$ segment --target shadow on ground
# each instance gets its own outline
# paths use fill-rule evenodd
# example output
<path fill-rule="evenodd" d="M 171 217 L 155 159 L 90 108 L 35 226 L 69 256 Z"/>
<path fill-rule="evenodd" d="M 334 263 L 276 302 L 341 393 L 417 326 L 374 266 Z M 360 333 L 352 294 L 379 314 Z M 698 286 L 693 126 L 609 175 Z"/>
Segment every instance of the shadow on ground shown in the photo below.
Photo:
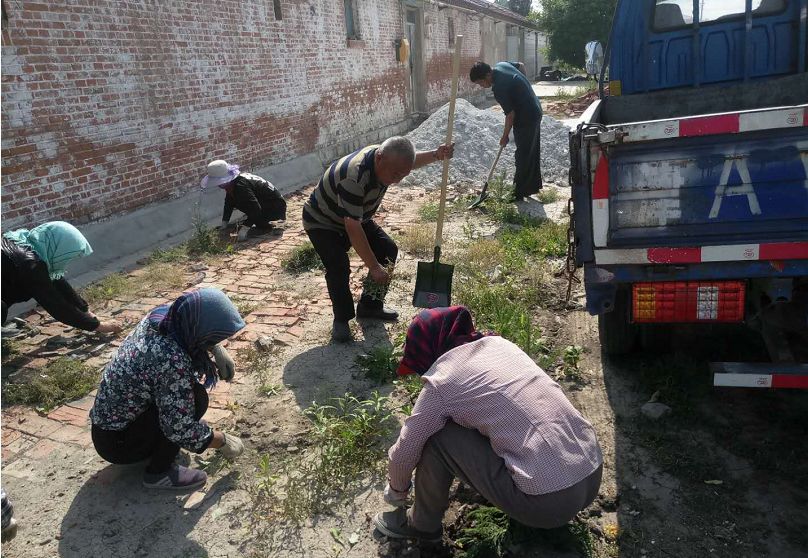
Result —
<path fill-rule="evenodd" d="M 374 382 L 362 377 L 355 365 L 356 359 L 359 355 L 373 349 L 392 349 L 392 343 L 383 322 L 361 321 L 358 323 L 364 338 L 347 344 L 331 344 L 311 348 L 292 358 L 283 368 L 283 383 L 294 393 L 298 406 L 302 409 L 309 407 L 313 401 L 324 403 L 332 398 L 339 397 L 348 392 L 358 396 L 367 394 L 375 389 L 379 390 L 382 395 L 388 395 L 393 387 L 388 383 L 380 387 Z"/>
<path fill-rule="evenodd" d="M 142 468 L 143 464 L 127 466 L 109 465 L 85 482 L 72 502 L 62 521 L 59 556 L 81 558 L 118 556 L 207 557 L 209 552 L 198 543 L 187 538 L 208 509 L 217 504 L 222 495 L 234 487 L 235 480 L 232 474 L 224 477 L 206 489 L 208 496 L 196 509 L 184 510 L 176 493 L 144 490 L 141 486 Z"/>
<path fill-rule="evenodd" d="M 708 333 L 687 331 L 673 338 L 673 352 L 665 354 L 641 354 L 618 358 L 603 357 L 603 370 L 606 390 L 615 418 L 614 435 L 620 557 L 707 556 L 807 556 L 808 492 L 805 487 L 808 471 L 804 450 L 808 427 L 808 392 L 713 388 L 708 362 L 726 360 L 764 360 L 763 343 L 754 336 L 733 328 L 718 328 Z M 656 421 L 643 416 L 639 409 L 657 391 L 661 402 L 673 408 L 669 415 Z"/>

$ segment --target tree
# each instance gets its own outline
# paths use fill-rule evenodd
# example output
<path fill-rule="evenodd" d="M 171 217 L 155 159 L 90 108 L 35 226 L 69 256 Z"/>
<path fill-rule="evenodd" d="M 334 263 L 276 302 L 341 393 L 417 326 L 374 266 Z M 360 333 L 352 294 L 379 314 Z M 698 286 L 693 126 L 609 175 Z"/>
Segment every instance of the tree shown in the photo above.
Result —
<path fill-rule="evenodd" d="M 510 10 L 526 18 L 530 12 L 531 0 L 495 0 L 495 4 L 499 6 Z"/>
<path fill-rule="evenodd" d="M 606 45 L 617 0 L 542 0 L 542 11 L 538 13 L 534 12 L 530 14 L 529 19 L 537 21 L 541 28 L 548 36 L 548 47 L 550 60 L 560 61 L 580 68 L 584 66 L 585 60 L 584 47 L 588 41 L 597 40 Z"/>

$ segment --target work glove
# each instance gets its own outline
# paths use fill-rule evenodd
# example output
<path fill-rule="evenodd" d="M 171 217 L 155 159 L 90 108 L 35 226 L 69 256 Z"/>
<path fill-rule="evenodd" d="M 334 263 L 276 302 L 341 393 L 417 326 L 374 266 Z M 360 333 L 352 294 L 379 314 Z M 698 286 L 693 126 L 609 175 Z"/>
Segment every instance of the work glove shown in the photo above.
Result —
<path fill-rule="evenodd" d="M 224 437 L 224 444 L 218 449 L 225 458 L 229 460 L 235 459 L 237 457 L 243 452 L 244 448 L 241 439 L 233 435 L 222 433 Z"/>
<path fill-rule="evenodd" d="M 235 363 L 225 348 L 217 344 L 212 349 L 216 365 L 220 379 L 230 382 L 233 378 L 235 370 Z"/>
<path fill-rule="evenodd" d="M 389 504 L 395 507 L 404 507 L 408 504 L 409 490 L 403 491 L 398 491 L 392 488 L 388 482 L 384 490 L 384 500 Z"/>

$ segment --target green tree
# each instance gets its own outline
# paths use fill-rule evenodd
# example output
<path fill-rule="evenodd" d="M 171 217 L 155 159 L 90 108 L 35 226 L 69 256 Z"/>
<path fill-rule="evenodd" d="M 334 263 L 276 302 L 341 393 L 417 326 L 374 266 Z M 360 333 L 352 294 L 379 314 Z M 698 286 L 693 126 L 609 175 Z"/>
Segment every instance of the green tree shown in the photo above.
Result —
<path fill-rule="evenodd" d="M 564 62 L 580 68 L 584 66 L 585 58 L 584 48 L 587 42 L 594 40 L 602 41 L 605 48 L 617 0 L 542 0 L 542 11 L 530 13 L 529 19 L 537 21 L 548 37 L 548 53 L 551 60 Z"/>
<path fill-rule="evenodd" d="M 531 0 L 495 0 L 495 4 L 499 6 L 510 10 L 526 18 L 530 12 Z"/>

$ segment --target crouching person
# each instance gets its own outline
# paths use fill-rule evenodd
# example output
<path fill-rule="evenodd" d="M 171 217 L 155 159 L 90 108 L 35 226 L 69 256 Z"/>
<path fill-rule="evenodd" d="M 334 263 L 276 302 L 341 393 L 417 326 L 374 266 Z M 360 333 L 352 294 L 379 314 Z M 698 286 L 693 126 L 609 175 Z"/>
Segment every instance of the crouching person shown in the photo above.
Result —
<path fill-rule="evenodd" d="M 207 479 L 205 472 L 180 466 L 174 462 L 181 448 L 198 453 L 210 448 L 217 449 L 227 458 L 234 458 L 244 450 L 240 438 L 213 429 L 201 420 L 209 405 L 206 387 L 214 385 L 218 377 L 230 382 L 234 373 L 234 363 L 220 343 L 246 326 L 239 313 L 223 291 L 207 288 L 185 293 L 171 304 L 158 307 L 142 320 L 123 342 L 105 370 L 90 416 L 92 424 L 92 439 L 99 456 L 112 463 L 127 464 L 149 460 L 143 478 L 143 487 L 159 489 L 191 489 L 204 485 Z M 210 351 L 215 356 L 215 363 L 211 360 Z"/>
<path fill-rule="evenodd" d="M 390 453 L 389 476 L 384 498 L 398 509 L 376 515 L 373 525 L 387 537 L 440 541 L 442 533 L 442 518 L 448 506 L 450 485 L 455 477 L 476 490 L 492 504 L 525 525 L 538 528 L 552 528 L 564 525 L 596 498 L 602 476 L 602 454 L 592 425 L 574 408 L 554 381 L 514 344 L 498 336 L 481 334 L 474 329 L 468 309 L 457 306 L 420 312 L 409 327 L 399 374 L 420 373 L 424 386 Z M 413 506 L 406 509 L 413 473 L 415 469 Z"/>

